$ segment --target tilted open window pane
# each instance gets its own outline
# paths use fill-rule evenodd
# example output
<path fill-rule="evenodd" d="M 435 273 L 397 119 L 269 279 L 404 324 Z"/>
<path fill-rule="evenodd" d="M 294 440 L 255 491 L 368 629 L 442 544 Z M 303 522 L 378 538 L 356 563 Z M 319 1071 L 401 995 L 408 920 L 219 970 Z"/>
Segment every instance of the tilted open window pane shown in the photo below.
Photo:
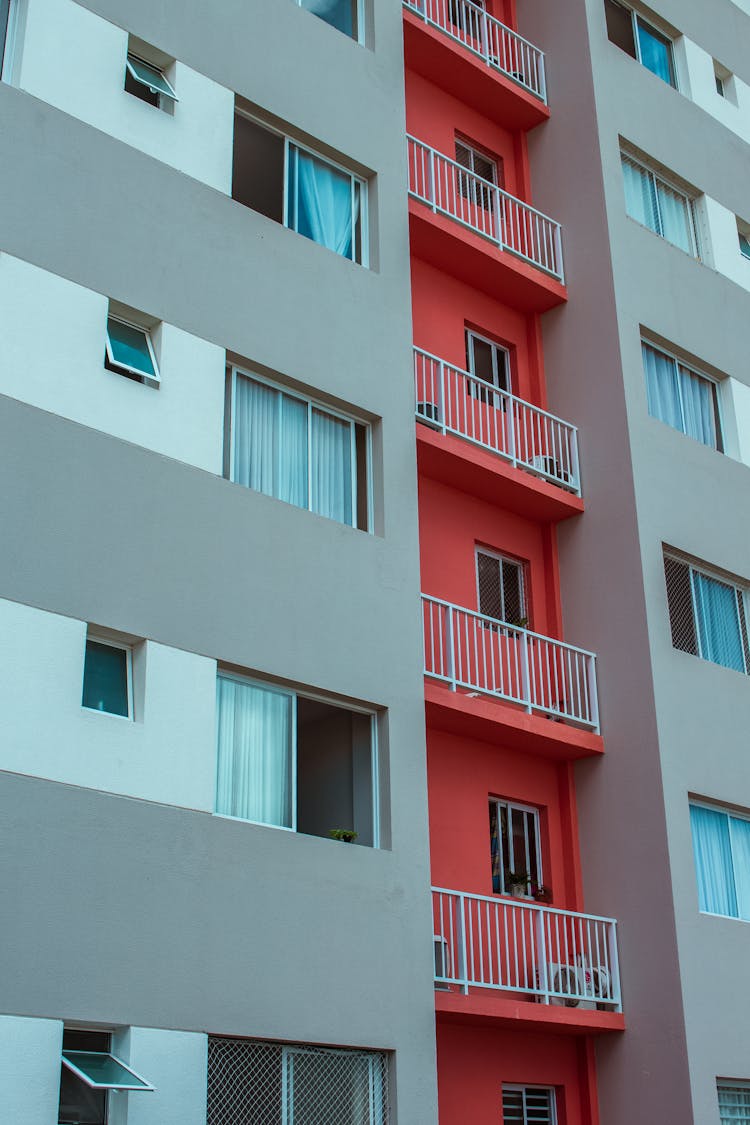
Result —
<path fill-rule="evenodd" d="M 510 392 L 510 364 L 507 349 L 467 329 L 466 336 L 466 355 L 467 369 L 470 373 L 488 384 L 506 392 Z M 468 383 L 469 395 L 502 410 L 507 399 L 470 381 Z"/>
<path fill-rule="evenodd" d="M 360 38 L 358 11 L 358 0 L 298 0 L 301 6 L 319 17 L 327 23 L 341 31 L 348 36 L 355 39 Z"/>
<path fill-rule="evenodd" d="M 721 451 L 722 445 L 716 383 L 680 363 L 673 357 L 642 341 L 642 354 L 647 387 L 648 407 L 650 415 L 704 444 Z"/>
<path fill-rule="evenodd" d="M 368 451 L 367 428 L 362 424 L 240 372 L 234 371 L 231 479 L 248 487 L 362 530 L 369 530 L 368 503 Z"/>
<path fill-rule="evenodd" d="M 110 316 L 107 320 L 106 339 L 107 360 L 112 368 L 156 381 L 159 377 L 155 357 L 148 330 Z"/>
<path fill-rule="evenodd" d="M 62 1052 L 62 1064 L 67 1067 L 89 1087 L 100 1090 L 137 1090 L 146 1091 L 153 1090 L 153 1086 L 136 1074 L 131 1068 L 111 1054 L 95 1052 L 68 1050 Z"/>
<path fill-rule="evenodd" d="M 84 668 L 82 705 L 87 708 L 128 718 L 131 712 L 130 653 L 128 649 L 103 642 L 87 639 L 86 644 Z"/>
<path fill-rule="evenodd" d="M 178 99 L 174 89 L 159 68 L 138 58 L 134 55 L 128 54 L 126 62 L 126 68 L 127 72 L 135 82 L 150 90 L 154 94 L 164 96 L 176 102 Z"/>
<path fill-rule="evenodd" d="M 523 881 L 525 894 L 533 894 L 543 884 L 538 809 L 500 800 L 491 799 L 489 804 L 490 846 L 493 893 L 509 894 L 514 883 L 510 876 L 526 875 Z"/>

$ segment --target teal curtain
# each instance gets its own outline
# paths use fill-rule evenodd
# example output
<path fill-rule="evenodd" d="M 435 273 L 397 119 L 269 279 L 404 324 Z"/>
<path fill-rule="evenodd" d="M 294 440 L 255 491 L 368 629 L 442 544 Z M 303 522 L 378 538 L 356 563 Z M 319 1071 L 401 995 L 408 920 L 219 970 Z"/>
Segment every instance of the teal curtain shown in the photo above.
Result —
<path fill-rule="evenodd" d="M 726 667 L 743 672 L 745 668 L 742 638 L 738 611 L 736 591 L 733 587 L 691 570 L 701 657 Z"/>
<path fill-rule="evenodd" d="M 128 655 L 126 649 L 89 640 L 86 643 L 82 703 L 84 707 L 126 717 L 129 713 L 128 672 Z"/>
<path fill-rule="evenodd" d="M 730 816 L 729 820 L 731 848 L 739 917 L 750 921 L 750 821 L 737 817 Z"/>
<path fill-rule="evenodd" d="M 729 823 L 729 818 L 726 813 L 694 805 L 690 805 L 690 817 L 700 910 L 705 912 L 738 918 L 738 903 L 735 889 Z"/>
<path fill-rule="evenodd" d="M 649 70 L 671 86 L 675 86 L 671 43 L 664 37 L 645 25 L 638 18 L 638 39 L 641 62 Z"/>
<path fill-rule="evenodd" d="M 289 150 L 288 192 L 289 204 L 288 225 L 297 232 L 347 258 L 353 259 L 354 212 L 352 182 L 352 177 L 327 163 L 290 145 Z"/>

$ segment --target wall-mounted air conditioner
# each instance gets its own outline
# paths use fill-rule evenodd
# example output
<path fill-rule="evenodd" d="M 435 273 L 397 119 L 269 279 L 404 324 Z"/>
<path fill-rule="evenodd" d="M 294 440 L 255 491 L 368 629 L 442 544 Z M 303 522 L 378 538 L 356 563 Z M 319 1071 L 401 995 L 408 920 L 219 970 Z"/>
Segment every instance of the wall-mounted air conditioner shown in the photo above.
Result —
<path fill-rule="evenodd" d="M 532 458 L 532 466 L 539 471 L 549 477 L 568 485 L 573 484 L 573 478 L 571 473 L 565 469 L 557 459 L 551 456 L 543 455 L 537 455 Z"/>
<path fill-rule="evenodd" d="M 596 990 L 592 970 L 577 965 L 550 963 L 547 966 L 547 986 L 550 991 L 563 994 L 550 996 L 549 1005 L 576 1008 L 580 1010 L 596 1010 Z M 537 973 L 538 982 L 541 987 L 541 974 Z M 544 997 L 538 997 L 539 1002 L 544 1002 Z"/>
<path fill-rule="evenodd" d="M 446 939 L 440 935 L 434 935 L 433 939 L 434 943 L 434 964 L 435 988 L 439 990 L 449 990 L 449 985 L 446 980 L 439 978 L 446 978 L 451 976 L 450 955 L 448 943 Z"/>
<path fill-rule="evenodd" d="M 416 412 L 420 420 L 437 425 L 441 424 L 439 405 L 437 403 L 426 401 L 417 402 Z"/>

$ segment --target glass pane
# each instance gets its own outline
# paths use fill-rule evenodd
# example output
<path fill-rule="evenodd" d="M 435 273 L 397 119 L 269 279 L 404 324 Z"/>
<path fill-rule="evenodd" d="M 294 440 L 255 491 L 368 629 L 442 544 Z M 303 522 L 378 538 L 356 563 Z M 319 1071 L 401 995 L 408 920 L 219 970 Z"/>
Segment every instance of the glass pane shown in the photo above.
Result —
<path fill-rule="evenodd" d="M 127 59 L 128 68 L 135 79 L 156 92 L 174 99 L 175 95 L 172 87 L 158 68 L 129 55 Z"/>
<path fill-rule="evenodd" d="M 358 34 L 357 25 L 357 11 L 356 0 L 300 0 L 301 6 L 319 17 L 329 24 L 350 37 L 357 38 Z"/>
<path fill-rule="evenodd" d="M 742 639 L 737 604 L 737 593 L 733 587 L 692 570 L 693 589 L 700 648 L 702 658 L 741 672 L 745 670 Z"/>
<path fill-rule="evenodd" d="M 511 820 L 513 840 L 513 869 L 515 874 L 526 874 L 527 878 L 530 873 L 530 858 L 528 854 L 528 838 L 526 830 L 527 813 L 514 808 L 511 812 Z"/>
<path fill-rule="evenodd" d="M 84 707 L 121 716 L 129 716 L 128 684 L 128 654 L 126 650 L 102 643 L 88 640 L 86 644 L 82 703 Z"/>
<path fill-rule="evenodd" d="M 311 457 L 312 495 L 312 510 L 319 514 L 351 525 L 353 521 L 352 508 L 352 427 L 350 423 L 314 408 L 312 414 Z"/>
<path fill-rule="evenodd" d="M 714 384 L 687 368 L 679 366 L 679 383 L 683 414 L 684 432 L 689 436 L 713 448 L 717 447 L 715 389 Z"/>
<path fill-rule="evenodd" d="M 738 1087 L 718 1086 L 718 1097 L 721 1125 L 750 1125 L 750 1088 Z"/>
<path fill-rule="evenodd" d="M 107 1106 L 107 1090 L 94 1090 L 64 1064 L 61 1068 L 59 1105 L 58 1112 L 58 1125 L 105 1125 Z"/>
<path fill-rule="evenodd" d="M 149 1085 L 137 1077 L 123 1064 L 112 1055 L 94 1052 L 84 1052 L 63 1050 L 63 1062 L 67 1061 L 83 1074 L 88 1081 L 93 1085 L 116 1089 L 121 1088 L 131 1088 L 143 1090 L 149 1089 Z"/>
<path fill-rule="evenodd" d="M 622 159 L 626 206 L 627 214 L 656 233 L 661 233 L 657 209 L 655 185 L 652 174 L 633 162 L 623 154 Z"/>
<path fill-rule="evenodd" d="M 491 802 L 489 808 L 491 865 L 492 877 L 492 888 L 494 893 L 503 893 L 504 888 L 503 869 L 503 850 L 500 825 L 501 815 L 505 815 L 505 808 L 501 809 L 496 802 Z"/>
<path fill-rule="evenodd" d="M 503 596 L 500 577 L 501 563 L 498 559 L 480 552 L 477 556 L 477 563 L 479 602 L 479 613 L 503 621 Z"/>
<path fill-rule="evenodd" d="M 643 342 L 642 353 L 646 383 L 649 414 L 678 430 L 683 429 L 676 361 Z"/>
<path fill-rule="evenodd" d="M 670 85 L 675 86 L 674 72 L 672 57 L 672 46 L 669 40 L 638 19 L 638 38 L 641 61 L 644 66 Z"/>
<path fill-rule="evenodd" d="M 113 363 L 135 370 L 151 377 L 155 377 L 156 373 L 149 349 L 146 331 L 124 323 L 109 316 L 107 323 L 107 328 Z"/>
<path fill-rule="evenodd" d="M 2 67 L 7 34 L 7 30 L 9 19 L 9 12 L 10 0 L 0 0 L 0 75 L 2 72 Z"/>
<path fill-rule="evenodd" d="M 334 168 L 323 160 L 301 151 L 290 145 L 290 153 L 288 185 L 290 227 L 311 240 L 351 259 L 353 255 L 353 222 L 352 177 Z"/>
<path fill-rule="evenodd" d="M 309 403 L 282 393 L 280 405 L 278 487 L 276 494 L 280 499 L 300 507 L 309 508 L 308 478 L 308 421 Z"/>
<path fill-rule="evenodd" d="M 684 195 L 660 181 L 656 181 L 656 185 L 661 223 L 661 232 L 664 238 L 688 253 L 694 253 L 693 228 L 691 210 L 688 199 Z"/>
<path fill-rule="evenodd" d="M 219 675 L 217 682 L 218 727 L 216 812 L 280 827 L 293 827 L 292 803 L 294 752 L 292 743 L 293 697 L 286 694 Z"/>
<path fill-rule="evenodd" d="M 504 618 L 509 624 L 521 626 L 526 624 L 523 593 L 522 566 L 503 559 L 502 566 L 502 573 L 504 612 Z"/>
<path fill-rule="evenodd" d="M 734 882 L 728 816 L 721 811 L 690 805 L 691 829 L 698 887 L 699 907 L 701 911 L 732 917 L 739 916 Z"/>
<path fill-rule="evenodd" d="M 740 233 L 738 236 L 739 240 L 740 250 L 743 257 L 750 258 L 750 239 L 747 235 Z"/>
<path fill-rule="evenodd" d="M 739 917 L 750 921 L 750 821 L 736 817 L 729 817 L 731 848 Z"/>

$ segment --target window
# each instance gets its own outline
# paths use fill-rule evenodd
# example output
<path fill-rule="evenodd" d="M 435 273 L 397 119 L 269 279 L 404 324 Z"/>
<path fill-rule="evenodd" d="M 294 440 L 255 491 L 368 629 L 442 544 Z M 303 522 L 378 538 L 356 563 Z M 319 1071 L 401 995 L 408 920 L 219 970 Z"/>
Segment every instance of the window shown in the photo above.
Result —
<path fill-rule="evenodd" d="M 461 195 L 477 205 L 487 209 L 492 207 L 494 195 L 491 185 L 502 186 L 502 169 L 498 167 L 498 161 L 473 147 L 466 141 L 455 139 L 455 158 L 457 163 L 474 175 L 464 175 L 459 173 L 459 190 Z M 479 182 L 475 177 L 479 177 L 483 182 Z"/>
<path fill-rule="evenodd" d="M 370 452 L 369 427 L 313 401 L 280 389 L 256 377 L 234 369 L 232 373 L 232 420 L 230 440 L 230 475 L 232 481 L 366 532 L 370 527 L 369 476 Z"/>
<path fill-rule="evenodd" d="M 2 77 L 4 57 L 9 38 L 8 34 L 10 22 L 10 12 L 11 0 L 0 0 L 0 77 Z"/>
<path fill-rule="evenodd" d="M 554 1089 L 541 1087 L 508 1085 L 504 1084 L 502 1092 L 503 1100 L 503 1125 L 556 1125 L 557 1121 Z"/>
<path fill-rule="evenodd" d="M 702 912 L 746 920 L 750 921 L 750 814 L 744 816 L 716 807 L 690 803 L 690 820 L 698 888 L 699 908 Z"/>
<path fill-rule="evenodd" d="M 64 1029 L 58 1120 L 59 1125 L 106 1125 L 108 1090 L 133 1091 L 153 1091 L 154 1087 L 111 1053 L 111 1037 L 109 1032 Z"/>
<path fill-rule="evenodd" d="M 170 108 L 178 100 L 174 89 L 160 68 L 128 52 L 126 63 L 124 87 L 127 92 L 140 99 L 158 108 L 164 107 L 164 100 Z"/>
<path fill-rule="evenodd" d="M 274 1125 L 308 1125 L 313 1122 L 328 1125 L 389 1125 L 388 1060 L 385 1052 L 275 1043 L 254 1040 L 208 1036 L 207 1125 L 237 1125 L 263 1122 Z"/>
<path fill-rule="evenodd" d="M 349 37 L 361 42 L 363 38 L 363 24 L 361 8 L 361 0 L 296 0 L 300 5 Z"/>
<path fill-rule="evenodd" d="M 750 225 L 742 220 L 737 219 L 737 227 L 739 247 L 741 255 L 746 259 L 750 259 Z"/>
<path fill-rule="evenodd" d="M 638 14 L 614 0 L 605 0 L 605 11 L 608 36 L 611 41 L 672 87 L 677 87 L 674 62 L 672 41 L 647 22 Z"/>
<path fill-rule="evenodd" d="M 507 350 L 494 342 L 467 329 L 466 334 L 466 361 L 467 369 L 472 375 L 493 387 L 505 392 L 511 392 L 510 371 L 510 358 Z M 501 408 L 505 401 L 503 397 L 469 381 L 469 392 L 471 396 Z"/>
<path fill-rule="evenodd" d="M 110 313 L 107 319 L 105 354 L 105 368 L 134 380 L 154 385 L 158 383 L 160 378 L 156 356 L 150 332 L 147 328 L 121 319 Z"/>
<path fill-rule="evenodd" d="M 629 216 L 689 254 L 699 257 L 699 250 L 692 199 L 684 192 L 671 185 L 655 173 L 625 153 L 621 153 L 625 192 L 626 209 Z"/>
<path fill-rule="evenodd" d="M 718 1100 L 721 1125 L 750 1125 L 750 1083 L 731 1082 L 726 1084 L 722 1083 L 717 1085 Z"/>
<path fill-rule="evenodd" d="M 132 650 L 125 646 L 90 635 L 86 641 L 83 682 L 82 707 L 128 718 L 133 718 L 132 665 Z"/>
<path fill-rule="evenodd" d="M 222 672 L 217 681 L 218 731 L 216 813 L 316 836 L 355 835 L 357 844 L 378 847 L 376 718 L 371 714 Z"/>
<path fill-rule="evenodd" d="M 688 436 L 719 451 L 723 451 L 718 399 L 716 381 L 691 369 L 674 357 L 642 340 L 642 354 L 646 383 L 649 414 Z"/>
<path fill-rule="evenodd" d="M 490 847 L 492 870 L 492 892 L 499 894 L 509 894 L 512 886 L 522 881 L 525 885 L 525 894 L 530 895 L 543 885 L 540 842 L 540 823 L 539 812 L 536 808 L 499 799 L 491 798 L 489 805 Z M 526 876 L 521 880 L 517 879 L 519 875 Z"/>
<path fill-rule="evenodd" d="M 680 558 L 665 553 L 664 562 L 672 642 L 674 647 L 720 665 L 746 673 L 750 667 L 744 589 L 706 573 Z"/>
<path fill-rule="evenodd" d="M 527 625 L 526 605 L 524 587 L 524 567 L 521 562 L 501 556 L 478 550 L 476 556 L 479 613 L 512 626 L 523 627 Z"/>
<path fill-rule="evenodd" d="M 261 125 L 238 112 L 235 120 L 232 195 L 234 199 L 338 254 L 362 265 L 367 265 L 367 187 L 365 181 L 343 168 Z"/>

